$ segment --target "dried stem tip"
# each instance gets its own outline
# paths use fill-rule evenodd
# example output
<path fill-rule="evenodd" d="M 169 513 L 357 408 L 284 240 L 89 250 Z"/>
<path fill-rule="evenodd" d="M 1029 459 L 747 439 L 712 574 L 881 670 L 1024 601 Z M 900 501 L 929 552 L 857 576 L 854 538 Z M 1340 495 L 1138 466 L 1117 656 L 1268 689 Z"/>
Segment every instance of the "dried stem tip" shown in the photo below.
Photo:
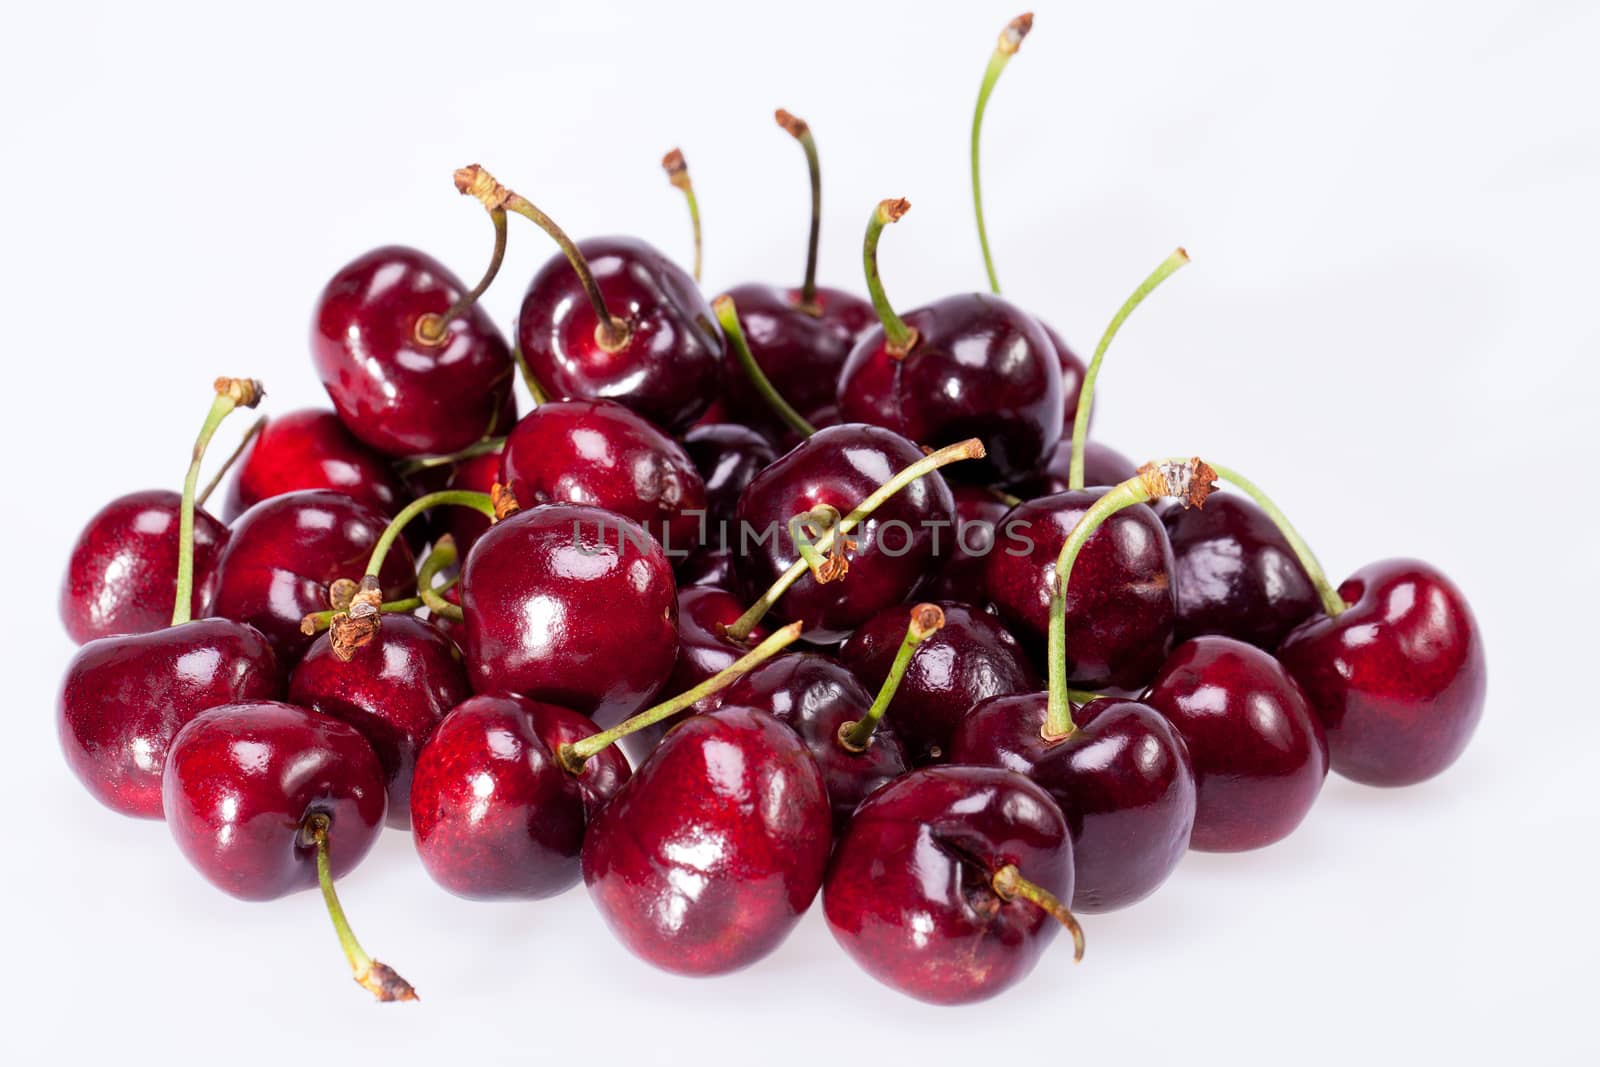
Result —
<path fill-rule="evenodd" d="M 352 598 L 348 611 L 336 613 L 330 624 L 329 639 L 333 651 L 341 661 L 348 662 L 357 650 L 371 641 L 379 632 L 381 625 L 382 594 L 377 579 L 369 575 L 363 578 L 360 588 Z"/>
<path fill-rule="evenodd" d="M 915 606 L 912 610 L 909 624 L 915 638 L 919 642 L 925 639 L 942 628 L 945 622 L 944 612 L 937 604 L 923 603 Z"/>
<path fill-rule="evenodd" d="M 1185 507 L 1202 507 L 1205 500 L 1215 488 L 1216 471 L 1197 456 L 1189 460 L 1180 462 L 1146 463 L 1137 471 L 1141 482 L 1152 498 L 1169 497 L 1181 500 Z"/>
<path fill-rule="evenodd" d="M 878 213 L 881 220 L 885 224 L 898 222 L 911 208 L 910 202 L 903 198 L 882 200 L 878 206 Z"/>
<path fill-rule="evenodd" d="M 1029 12 L 1018 16 L 1009 22 L 999 37 L 997 47 L 1000 52 L 1007 55 L 1015 54 L 1030 31 L 1033 23 L 1033 14 Z"/>
<path fill-rule="evenodd" d="M 661 162 L 664 169 L 673 185 L 680 188 L 688 187 L 690 180 L 688 174 L 686 161 L 680 149 L 674 148 L 664 155 Z"/>
<path fill-rule="evenodd" d="M 415 1001 L 419 999 L 413 987 L 392 968 L 376 960 L 371 960 L 367 967 L 354 975 L 354 980 L 363 988 L 374 994 L 379 1002 L 394 1002 Z"/>
<path fill-rule="evenodd" d="M 798 139 L 809 133 L 808 124 L 802 119 L 782 108 L 778 108 L 774 113 L 774 117 L 777 124 L 792 136 Z"/>
<path fill-rule="evenodd" d="M 490 211 L 503 210 L 514 194 L 497 180 L 478 163 L 455 170 L 453 177 L 457 190 L 464 195 L 470 195 L 476 198 Z"/>
<path fill-rule="evenodd" d="M 520 504 L 509 486 L 496 482 L 491 485 L 490 496 L 495 515 L 494 521 L 499 522 L 520 509 Z"/>
<path fill-rule="evenodd" d="M 214 389 L 218 395 L 231 397 L 237 407 L 255 408 L 265 396 L 264 384 L 258 380 L 245 378 L 218 377 L 214 383 Z"/>

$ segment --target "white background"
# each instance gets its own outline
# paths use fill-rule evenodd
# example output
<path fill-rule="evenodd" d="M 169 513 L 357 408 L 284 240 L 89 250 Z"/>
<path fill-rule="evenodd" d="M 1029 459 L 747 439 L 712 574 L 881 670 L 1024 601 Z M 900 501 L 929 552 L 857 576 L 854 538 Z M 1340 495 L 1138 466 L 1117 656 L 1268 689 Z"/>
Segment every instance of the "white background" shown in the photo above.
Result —
<path fill-rule="evenodd" d="M 128 821 L 98 807 L 67 773 L 54 738 L 53 697 L 71 647 L 54 617 L 57 584 L 71 538 L 91 511 L 124 490 L 177 485 L 216 373 L 261 376 L 278 411 L 323 401 L 307 357 L 308 316 L 321 283 L 349 257 L 383 242 L 419 244 L 474 278 L 486 252 L 482 212 L 452 192 L 451 169 L 479 160 L 578 234 L 636 233 L 687 261 L 685 209 L 656 162 L 674 144 L 686 151 L 705 212 L 708 288 L 754 279 L 798 283 L 806 222 L 802 156 L 769 117 L 782 104 L 814 125 L 826 175 L 823 281 L 860 289 L 858 235 L 878 198 L 905 195 L 916 209 L 884 238 L 885 277 L 900 308 L 984 281 L 967 199 L 966 130 L 981 69 L 1013 2 L 784 4 L 202 4 L 182 12 L 147 3 L 29 5 L 7 12 L 3 189 L 9 593 L 4 635 L 7 729 L 0 793 L 10 828 L 0 889 L 0 1047 L 31 1062 L 366 1062 L 923 1063 L 1594 1062 L 1596 762 L 1592 441 L 1600 348 L 1595 296 L 1600 184 L 1600 11 L 1592 2 L 1048 3 L 993 98 L 985 142 L 990 229 L 1006 291 L 1087 350 L 1130 287 L 1180 242 L 1195 262 L 1144 305 L 1107 360 L 1096 434 L 1135 457 L 1195 451 L 1245 470 L 1278 497 L 1338 577 L 1383 555 L 1421 554 L 1458 579 L 1475 605 L 1490 650 L 1490 705 L 1473 747 L 1447 775 L 1418 789 L 1382 793 L 1334 779 L 1295 836 L 1255 855 L 1191 855 L 1158 896 L 1124 913 L 1089 919 L 1086 962 L 1053 951 L 1028 983 L 976 1009 L 929 1009 L 873 984 L 834 945 L 816 908 L 778 953 L 734 978 L 674 979 L 632 959 L 604 930 L 581 890 L 540 905 L 484 905 L 455 900 L 426 879 L 405 835 L 391 831 L 342 889 L 359 935 L 419 985 L 421 1005 L 378 1008 L 351 984 L 314 892 L 263 906 L 224 898 L 183 864 L 161 824 Z M 553 249 L 515 220 L 508 266 L 487 304 L 508 333 L 524 281 Z"/>

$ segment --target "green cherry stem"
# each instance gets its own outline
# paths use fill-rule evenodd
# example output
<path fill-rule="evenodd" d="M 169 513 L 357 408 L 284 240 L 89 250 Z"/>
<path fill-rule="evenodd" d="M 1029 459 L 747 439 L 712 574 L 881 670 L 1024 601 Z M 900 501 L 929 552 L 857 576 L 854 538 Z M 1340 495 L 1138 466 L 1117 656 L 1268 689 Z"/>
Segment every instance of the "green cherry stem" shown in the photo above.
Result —
<path fill-rule="evenodd" d="M 975 214 L 982 253 L 991 291 L 997 295 L 1001 292 L 989 245 L 984 216 L 980 174 L 980 144 L 982 124 L 989 98 L 1001 74 L 1031 28 L 1033 17 L 1032 13 L 1025 13 L 1012 20 L 1001 33 L 984 74 L 973 116 L 970 149 L 971 181 Z"/>
<path fill-rule="evenodd" d="M 992 888 L 1002 900 L 1022 899 L 1038 907 L 1064 926 L 1073 938 L 1075 951 L 1074 961 L 1081 961 L 1084 953 L 1084 936 L 1081 927 L 1068 907 L 1051 893 L 1022 876 L 1016 864 L 1008 864 L 995 872 L 991 881 Z"/>
<path fill-rule="evenodd" d="M 671 184 L 682 191 L 686 199 L 692 225 L 694 254 L 692 275 L 697 284 L 702 278 L 702 237 L 701 220 L 696 196 L 684 156 L 680 149 L 674 148 L 663 157 L 662 164 Z"/>
<path fill-rule="evenodd" d="M 255 407 L 265 394 L 261 382 L 251 379 L 221 377 L 214 381 L 215 396 L 193 448 L 181 498 L 178 556 L 174 608 L 171 620 L 173 627 L 191 621 L 194 580 L 194 519 L 197 490 L 202 460 L 211 439 L 223 420 L 237 407 Z"/>
<path fill-rule="evenodd" d="M 326 609 L 308 614 L 302 618 L 300 626 L 301 632 L 307 636 L 314 636 L 328 630 L 339 612 L 334 609 Z M 421 594 L 381 603 L 377 610 L 382 614 L 408 614 L 428 605 Z M 441 588 L 441 592 L 454 584 L 453 580 Z"/>
<path fill-rule="evenodd" d="M 461 461 L 499 451 L 505 444 L 506 436 L 487 436 L 454 453 L 419 457 L 395 464 L 396 471 L 403 476 L 416 474 L 426 470 L 452 465 Z"/>
<path fill-rule="evenodd" d="M 388 553 L 396 540 L 411 521 L 432 508 L 446 506 L 466 506 L 478 511 L 493 521 L 497 517 L 491 494 L 470 490 L 443 490 L 425 495 L 411 502 L 395 515 L 378 539 L 369 558 L 364 578 L 377 581 Z"/>
<path fill-rule="evenodd" d="M 736 305 L 730 296 L 722 295 L 713 300 L 713 309 L 742 369 L 756 390 L 783 422 L 802 436 L 808 437 L 816 432 L 815 428 L 782 397 L 758 364 L 750 349 L 739 319 Z"/>
<path fill-rule="evenodd" d="M 885 332 L 887 353 L 896 358 L 903 358 L 917 344 L 918 332 L 897 315 L 890 303 L 883 286 L 878 264 L 877 249 L 884 226 L 899 221 L 911 208 L 910 202 L 904 199 L 885 199 L 874 208 L 866 230 L 863 251 L 863 259 L 866 281 L 871 301 Z"/>
<path fill-rule="evenodd" d="M 808 167 L 811 198 L 811 208 L 806 266 L 803 284 L 800 291 L 800 308 L 814 314 L 821 314 L 816 299 L 816 277 L 820 232 L 821 204 L 821 186 L 820 163 L 815 141 L 806 122 L 784 109 L 778 108 L 774 115 L 776 123 L 798 141 L 804 151 Z"/>
<path fill-rule="evenodd" d="M 249 446 L 267 425 L 268 417 L 263 415 L 252 424 L 232 451 L 204 488 L 196 496 L 196 507 L 203 507 Z"/>
<path fill-rule="evenodd" d="M 879 507 L 906 486 L 948 464 L 962 460 L 983 458 L 986 453 L 981 442 L 974 438 L 942 448 L 905 467 L 861 502 L 846 516 L 814 542 L 812 546 L 819 557 L 826 557 L 838 539 L 845 537 Z M 789 567 L 736 622 L 727 628 L 726 635 L 737 641 L 743 641 L 783 594 L 811 568 L 806 558 L 801 558 Z"/>
<path fill-rule="evenodd" d="M 336 893 L 331 869 L 329 833 L 331 822 L 327 814 L 318 813 L 308 816 L 301 830 L 314 846 L 317 878 L 325 904 L 341 947 L 351 968 L 354 980 L 382 1002 L 413 1001 L 418 999 L 413 987 L 393 969 L 369 956 L 356 938 Z"/>
<path fill-rule="evenodd" d="M 558 762 L 573 775 L 581 775 L 587 760 L 620 739 L 664 720 L 725 688 L 796 641 L 800 635 L 803 626 L 798 621 L 776 631 L 744 656 L 726 668 L 685 692 L 634 715 L 610 729 L 575 742 L 561 744 L 557 753 Z"/>
<path fill-rule="evenodd" d="M 841 725 L 837 735 L 838 743 L 851 752 L 863 752 L 870 743 L 876 729 L 893 699 L 918 647 L 944 625 L 945 619 L 942 609 L 932 603 L 923 603 L 912 608 L 908 628 L 887 675 L 871 706 L 861 719 Z"/>
<path fill-rule="evenodd" d="M 507 244 L 507 217 L 504 209 L 486 206 L 496 234 L 490 263 L 477 285 L 459 298 L 442 314 L 425 314 L 418 318 L 414 330 L 415 339 L 423 345 L 438 346 L 446 340 L 450 324 L 470 310 L 493 283 L 503 263 Z"/>
<path fill-rule="evenodd" d="M 429 610 L 432 616 L 445 618 L 457 623 L 465 620 L 461 608 L 447 600 L 443 594 L 459 581 L 459 573 L 436 587 L 435 580 L 440 573 L 456 564 L 459 554 L 453 538 L 450 534 L 444 534 L 434 544 L 418 572 L 418 597 Z"/>
<path fill-rule="evenodd" d="M 1188 253 L 1181 246 L 1165 259 L 1132 293 L 1112 318 L 1098 344 L 1084 376 L 1080 391 L 1072 436 L 1072 452 L 1069 470 L 1069 489 L 1080 489 L 1084 487 L 1084 447 L 1087 437 L 1096 381 L 1105 352 L 1127 318 L 1154 289 L 1189 261 Z"/>

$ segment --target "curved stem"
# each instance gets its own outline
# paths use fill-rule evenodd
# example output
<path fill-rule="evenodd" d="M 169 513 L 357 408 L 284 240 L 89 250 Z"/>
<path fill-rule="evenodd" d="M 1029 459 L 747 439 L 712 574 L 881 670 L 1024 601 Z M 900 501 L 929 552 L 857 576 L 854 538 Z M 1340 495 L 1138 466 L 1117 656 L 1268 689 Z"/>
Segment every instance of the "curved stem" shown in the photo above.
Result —
<path fill-rule="evenodd" d="M 418 597 L 429 610 L 431 615 L 459 622 L 465 620 L 461 608 L 447 600 L 443 594 L 459 580 L 459 574 L 449 579 L 441 586 L 435 588 L 434 581 L 438 573 L 456 564 L 459 554 L 452 535 L 445 534 L 436 541 L 418 572 Z"/>
<path fill-rule="evenodd" d="M 1069 470 L 1069 489 L 1080 489 L 1084 487 L 1084 452 L 1097 377 L 1105 352 L 1125 320 L 1157 286 L 1189 261 L 1187 252 L 1180 247 L 1158 266 L 1136 289 L 1124 303 L 1109 323 L 1086 370 L 1080 390 L 1072 437 L 1072 451 Z"/>
<path fill-rule="evenodd" d="M 239 406 L 254 407 L 265 393 L 260 382 L 249 379 L 219 378 L 214 382 L 215 395 L 194 446 L 181 497 L 175 601 L 170 625 L 178 626 L 191 620 L 194 577 L 194 519 L 196 494 L 202 460 L 207 447 L 216 430 L 229 413 Z"/>
<path fill-rule="evenodd" d="M 800 435 L 808 437 L 816 432 L 814 427 L 782 397 L 765 374 L 753 356 L 742 328 L 734 301 L 730 296 L 722 295 L 713 300 L 713 308 L 722 327 L 734 350 L 735 356 L 755 389 L 784 423 Z"/>
<path fill-rule="evenodd" d="M 800 293 L 800 308 L 816 313 L 820 311 L 816 301 L 816 276 L 819 246 L 821 205 L 821 183 L 819 158 L 815 142 L 805 121 L 780 108 L 775 113 L 776 122 L 800 143 L 806 157 L 809 174 L 811 197 L 811 209 L 806 267 L 803 284 Z"/>
<path fill-rule="evenodd" d="M 513 346 L 512 355 L 525 387 L 529 393 L 535 407 L 548 402 L 550 398 L 548 393 L 537 380 L 534 376 L 519 345 Z"/>
<path fill-rule="evenodd" d="M 996 894 L 1003 900 L 1023 899 L 1040 908 L 1065 927 L 1073 938 L 1075 962 L 1082 959 L 1084 952 L 1084 936 L 1081 927 L 1073 914 L 1065 904 L 1048 891 L 1022 876 L 1016 865 L 1008 864 L 992 874 L 991 884 Z"/>
<path fill-rule="evenodd" d="M 911 207 L 906 199 L 885 199 L 877 205 L 869 219 L 863 247 L 863 262 L 870 299 L 884 329 L 888 354 L 897 358 L 903 357 L 914 347 L 918 339 L 917 331 L 904 322 L 893 310 L 883 286 L 878 265 L 877 252 L 880 236 L 885 225 L 899 221 Z"/>
<path fill-rule="evenodd" d="M 636 714 L 611 729 L 592 735 L 577 742 L 562 744 L 558 750 L 558 760 L 569 773 L 581 774 L 588 759 L 623 737 L 665 720 L 726 687 L 797 640 L 802 630 L 801 623 L 793 623 L 778 630 L 740 659 L 688 691 Z"/>
<path fill-rule="evenodd" d="M 1033 15 L 1029 13 L 1013 19 L 1002 32 L 991 56 L 981 83 L 972 121 L 970 152 L 971 181 L 975 214 L 982 253 L 991 291 L 997 295 L 1001 291 L 991 254 L 984 217 L 980 175 L 980 143 L 982 124 L 989 98 L 1003 70 L 1031 28 Z"/>
<path fill-rule="evenodd" d="M 970 439 L 940 449 L 907 466 L 878 488 L 813 544 L 817 553 L 824 556 L 832 549 L 836 540 L 847 535 L 885 502 L 910 483 L 951 463 L 961 460 L 983 458 L 986 454 L 981 441 Z M 725 633 L 734 640 L 744 640 L 787 589 L 809 570 L 809 565 L 804 558 L 797 560 Z"/>
<path fill-rule="evenodd" d="M 692 223 L 694 255 L 692 275 L 697 284 L 702 278 L 702 235 L 700 215 L 697 200 L 682 152 L 675 147 L 663 157 L 662 164 L 671 184 L 681 190 L 686 199 Z"/>
<path fill-rule="evenodd" d="M 338 611 L 334 609 L 326 609 L 321 611 L 309 613 L 302 618 L 300 626 L 301 632 L 307 636 L 314 636 L 329 629 Z M 380 604 L 377 609 L 381 614 L 407 614 L 427 605 L 424 599 L 419 595 L 387 602 Z M 440 591 L 455 583 L 453 578 Z"/>
<path fill-rule="evenodd" d="M 396 972 L 367 954 L 353 933 L 335 890 L 331 869 L 329 836 L 330 820 L 326 814 L 317 813 L 307 818 L 302 830 L 314 843 L 317 878 L 325 904 L 339 941 L 357 983 L 372 993 L 382 1002 L 418 1000 L 413 987 Z"/>
<path fill-rule="evenodd" d="M 252 424 L 212 478 L 196 497 L 196 506 L 202 508 L 249 446 L 265 427 L 268 421 L 268 416 L 262 416 Z"/>
<path fill-rule="evenodd" d="M 376 581 L 388 553 L 393 544 L 408 523 L 431 508 L 442 506 L 464 506 L 473 508 L 494 521 L 495 511 L 490 494 L 469 490 L 443 490 L 425 495 L 413 501 L 395 515 L 378 539 L 369 558 L 365 576 Z"/>
<path fill-rule="evenodd" d="M 849 751 L 862 753 L 870 742 L 873 734 L 894 697 L 918 646 L 943 626 L 945 620 L 943 611 L 935 604 L 925 603 L 912 607 L 908 628 L 887 675 L 872 705 L 861 719 L 841 725 L 837 735 L 838 742 Z"/>
<path fill-rule="evenodd" d="M 451 465 L 469 459 L 499 451 L 505 445 L 506 437 L 502 435 L 486 437 L 454 453 L 414 458 L 395 465 L 396 472 L 404 476 L 439 467 Z"/>
<path fill-rule="evenodd" d="M 438 345 L 446 339 L 448 327 L 473 307 L 496 278 L 504 259 L 507 242 L 507 217 L 504 209 L 490 208 L 488 213 L 495 230 L 494 245 L 490 263 L 477 285 L 457 300 L 442 314 L 425 314 L 417 320 L 414 330 L 417 341 L 425 345 Z"/>

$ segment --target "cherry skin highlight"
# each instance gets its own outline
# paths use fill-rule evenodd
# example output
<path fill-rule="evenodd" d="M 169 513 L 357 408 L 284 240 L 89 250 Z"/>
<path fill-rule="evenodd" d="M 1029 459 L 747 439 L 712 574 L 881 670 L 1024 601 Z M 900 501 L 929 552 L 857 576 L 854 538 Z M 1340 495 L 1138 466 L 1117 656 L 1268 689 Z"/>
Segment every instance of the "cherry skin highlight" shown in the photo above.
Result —
<path fill-rule="evenodd" d="M 729 707 L 689 718 L 669 735 L 592 822 L 582 850 L 582 873 L 592 899 L 613 932 L 635 955 L 669 972 L 690 976 L 733 973 L 771 953 L 789 934 L 820 889 L 831 846 L 829 802 L 821 772 L 797 734 L 765 713 L 745 707 Z"/>
<path fill-rule="evenodd" d="M 225 498 L 223 516 L 229 523 L 261 500 L 299 490 L 329 489 L 341 492 L 385 515 L 394 515 L 409 499 L 405 487 L 385 459 L 355 438 L 335 412 L 316 409 L 303 409 L 271 417 L 246 447 L 237 464 Z"/>
<path fill-rule="evenodd" d="M 728 524 L 730 541 L 737 536 L 731 525 L 735 519 L 738 498 L 750 481 L 779 458 L 777 452 L 767 439 L 749 427 L 734 422 L 695 426 L 684 435 L 683 447 L 701 475 L 705 486 L 709 544 L 720 544 L 719 524 Z"/>
<path fill-rule="evenodd" d="M 628 762 L 614 745 L 587 760 L 581 775 L 570 774 L 557 762 L 557 749 L 598 732 L 590 719 L 564 708 L 507 695 L 473 696 L 450 711 L 419 755 L 409 801 L 414 844 L 429 875 L 450 892 L 472 899 L 542 899 L 559 894 L 580 881 L 579 857 L 587 826 L 629 777 Z"/>
<path fill-rule="evenodd" d="M 113 635 L 145 633 L 167 628 L 172 618 L 177 573 L 180 494 L 165 490 L 148 490 L 123 495 L 110 502 L 89 520 L 72 548 L 59 599 L 59 614 L 70 638 L 78 644 Z M 196 618 L 209 614 L 220 576 L 216 566 L 229 537 L 228 528 L 204 510 L 196 508 L 194 526 L 194 591 L 191 610 Z"/>
<path fill-rule="evenodd" d="M 1191 847 L 1204 851 L 1232 852 L 1262 847 L 1284 838 L 1301 823 L 1317 797 L 1327 773 L 1328 750 L 1323 728 L 1296 682 L 1271 655 L 1235 639 L 1211 636 L 1192 639 L 1174 650 L 1142 699 L 1162 714 L 1185 740 L 1195 774 L 1197 805 Z"/>
<path fill-rule="evenodd" d="M 1486 663 L 1480 629 L 1462 592 L 1436 568 L 1418 560 L 1390 559 L 1364 567 L 1338 588 L 1350 608 L 1336 617 L 1316 616 L 1291 633 L 1279 649 L 1279 657 L 1302 687 L 1325 728 L 1332 769 L 1365 785 L 1393 786 L 1415 784 L 1439 773 L 1459 758 L 1481 717 L 1486 691 Z"/>

